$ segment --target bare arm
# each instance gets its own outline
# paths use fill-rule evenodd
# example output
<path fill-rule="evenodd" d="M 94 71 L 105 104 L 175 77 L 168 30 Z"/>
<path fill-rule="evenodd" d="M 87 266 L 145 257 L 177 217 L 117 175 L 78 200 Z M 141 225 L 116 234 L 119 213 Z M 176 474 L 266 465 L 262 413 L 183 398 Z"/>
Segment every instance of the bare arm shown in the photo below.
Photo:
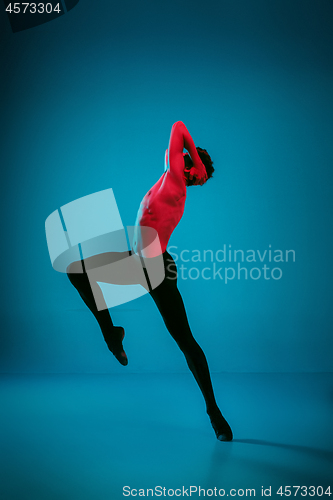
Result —
<path fill-rule="evenodd" d="M 183 153 L 184 147 L 188 152 L 193 162 L 193 166 L 190 171 L 190 178 L 196 177 L 195 185 L 204 183 L 207 177 L 206 170 L 199 156 L 192 138 L 183 122 L 179 121 L 172 126 L 169 144 L 168 156 L 170 172 L 175 178 L 184 179 L 184 162 Z"/>

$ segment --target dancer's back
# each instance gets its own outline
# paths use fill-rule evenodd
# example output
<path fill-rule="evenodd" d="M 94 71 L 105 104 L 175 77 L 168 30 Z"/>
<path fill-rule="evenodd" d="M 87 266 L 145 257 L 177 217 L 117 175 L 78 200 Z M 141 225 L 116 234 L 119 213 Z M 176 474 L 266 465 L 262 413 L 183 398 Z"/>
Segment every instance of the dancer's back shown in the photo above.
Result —
<path fill-rule="evenodd" d="M 168 168 L 163 174 L 158 181 L 146 194 L 142 200 L 139 208 L 135 225 L 138 226 L 147 226 L 155 229 L 158 233 L 161 246 L 162 253 L 164 253 L 171 235 L 183 215 L 186 197 L 186 186 L 176 181 Z M 140 235 L 138 230 L 135 236 L 133 245 L 136 252 L 146 247 Z"/>

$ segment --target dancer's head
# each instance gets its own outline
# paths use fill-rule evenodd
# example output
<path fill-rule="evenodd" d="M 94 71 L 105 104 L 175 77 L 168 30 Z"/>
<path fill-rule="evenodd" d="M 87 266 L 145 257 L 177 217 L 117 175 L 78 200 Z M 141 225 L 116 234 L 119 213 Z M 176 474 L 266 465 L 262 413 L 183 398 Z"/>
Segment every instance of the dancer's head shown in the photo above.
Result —
<path fill-rule="evenodd" d="M 210 156 L 206 150 L 198 147 L 195 149 L 197 149 L 199 156 L 202 162 L 205 166 L 208 178 L 207 179 L 207 180 L 212 177 L 214 171 L 213 162 Z M 195 181 L 195 178 L 191 180 L 189 178 L 189 172 L 192 167 L 193 167 L 193 163 L 188 153 L 184 153 L 184 161 L 185 165 L 184 170 L 186 181 L 186 186 L 190 186 L 194 185 Z"/>

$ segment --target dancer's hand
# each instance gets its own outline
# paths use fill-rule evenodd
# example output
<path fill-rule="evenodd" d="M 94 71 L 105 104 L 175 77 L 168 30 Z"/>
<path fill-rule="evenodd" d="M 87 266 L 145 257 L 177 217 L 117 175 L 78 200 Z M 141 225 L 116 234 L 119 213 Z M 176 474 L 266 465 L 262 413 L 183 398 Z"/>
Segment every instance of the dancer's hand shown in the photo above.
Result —
<path fill-rule="evenodd" d="M 206 169 L 203 163 L 201 161 L 193 165 L 189 172 L 189 179 L 191 180 L 195 179 L 194 185 L 202 185 L 206 182 L 208 178 L 207 174 Z"/>

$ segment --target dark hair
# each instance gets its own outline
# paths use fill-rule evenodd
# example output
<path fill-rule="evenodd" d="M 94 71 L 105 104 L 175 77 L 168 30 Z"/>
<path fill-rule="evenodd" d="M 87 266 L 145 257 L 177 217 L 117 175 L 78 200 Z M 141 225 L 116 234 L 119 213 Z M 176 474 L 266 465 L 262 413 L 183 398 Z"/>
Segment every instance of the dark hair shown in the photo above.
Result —
<path fill-rule="evenodd" d="M 202 148 L 198 147 L 197 146 L 197 151 L 202 162 L 205 166 L 208 178 L 208 179 L 212 177 L 214 172 L 213 161 L 212 161 L 210 156 L 206 150 Z M 193 163 L 189 155 L 184 156 L 185 168 L 190 169 L 193 165 Z"/>

